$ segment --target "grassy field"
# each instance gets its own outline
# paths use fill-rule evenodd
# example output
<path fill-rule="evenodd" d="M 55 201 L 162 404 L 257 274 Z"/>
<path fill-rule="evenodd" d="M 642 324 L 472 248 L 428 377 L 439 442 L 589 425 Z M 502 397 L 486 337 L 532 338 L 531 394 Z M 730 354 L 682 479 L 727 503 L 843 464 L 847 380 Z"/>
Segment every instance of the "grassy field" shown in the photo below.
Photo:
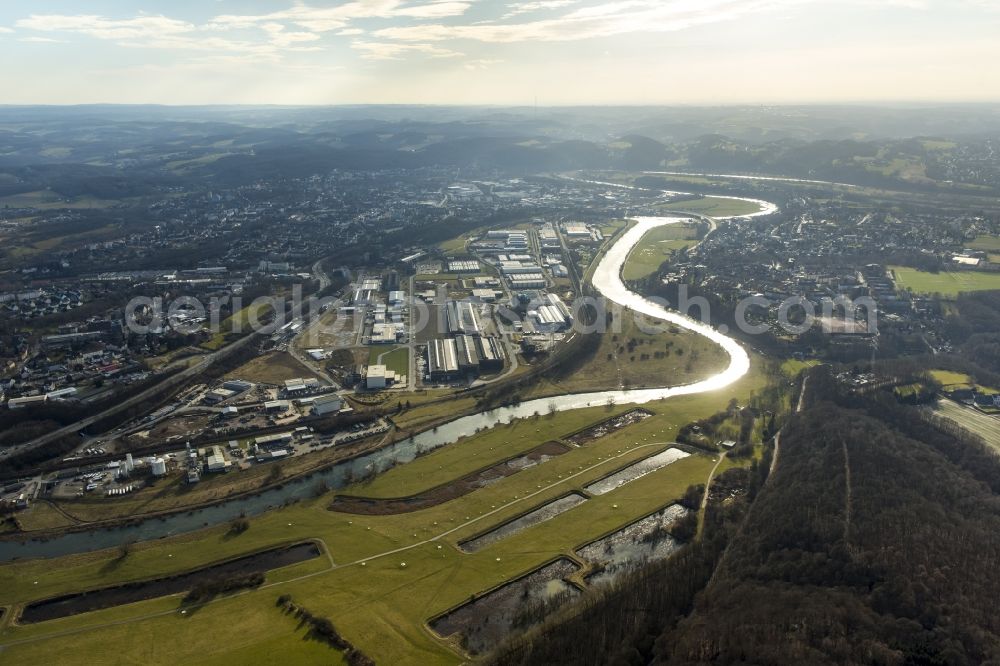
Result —
<path fill-rule="evenodd" d="M 287 352 L 273 352 L 255 358 L 226 375 L 225 379 L 243 379 L 250 382 L 280 385 L 287 379 L 314 377 L 316 375 Z"/>
<path fill-rule="evenodd" d="M 218 331 L 210 338 L 199 346 L 212 351 L 216 351 L 226 344 L 228 336 L 232 335 L 236 330 L 245 335 L 251 331 L 251 325 L 254 321 L 260 323 L 272 309 L 270 304 L 264 303 L 258 303 L 247 306 L 220 322 Z"/>
<path fill-rule="evenodd" d="M 699 199 L 674 202 L 657 206 L 662 212 L 678 211 L 695 213 L 708 216 L 722 217 L 747 215 L 759 212 L 760 207 L 757 203 L 722 197 L 707 196 Z"/>
<path fill-rule="evenodd" d="M 623 269 L 623 276 L 625 280 L 635 280 L 643 278 L 655 272 L 664 261 L 673 253 L 695 244 L 696 230 L 690 225 L 670 225 L 653 229 L 643 237 L 642 241 L 633 249 Z"/>
<path fill-rule="evenodd" d="M 971 386 L 972 378 L 966 374 L 945 370 L 935 369 L 928 372 L 935 380 L 939 382 L 945 387 L 958 385 Z"/>
<path fill-rule="evenodd" d="M 945 297 L 953 297 L 963 292 L 994 290 L 1000 289 L 1000 273 L 985 273 L 968 271 L 931 273 L 907 267 L 893 266 L 892 269 L 896 277 L 896 282 L 898 287 L 909 289 L 916 293 L 931 294 L 938 293 Z"/>
<path fill-rule="evenodd" d="M 1000 392 L 994 388 L 977 385 L 974 381 L 972 377 L 966 374 L 945 370 L 935 369 L 928 372 L 935 380 L 941 384 L 944 390 L 950 391 L 967 388 L 974 388 L 979 392 L 987 394 L 995 394 Z"/>
<path fill-rule="evenodd" d="M 375 346 L 369 348 L 369 365 L 379 363 L 386 365 L 387 369 L 395 372 L 399 375 L 407 375 L 409 371 L 409 349 L 406 347 L 398 347 L 394 349 L 388 346 Z"/>
<path fill-rule="evenodd" d="M 754 371 L 734 386 L 719 392 L 649 403 L 654 416 L 448 503 L 417 512 L 392 516 L 360 516 L 328 512 L 330 495 L 303 501 L 251 519 L 248 531 L 234 537 L 222 526 L 183 536 L 138 544 L 124 560 L 107 551 L 44 561 L 20 561 L 0 567 L 0 603 L 9 604 L 192 568 L 261 548 L 310 537 L 322 539 L 337 566 L 317 560 L 269 573 L 265 588 L 221 599 L 181 616 L 178 597 L 153 600 L 28 626 L 5 626 L 0 636 L 4 657 L 12 663 L 34 663 L 70 654 L 81 660 L 101 658 L 110 645 L 147 646 L 117 651 L 124 663 L 176 663 L 180 660 L 206 663 L 274 662 L 307 663 L 323 659 L 337 663 L 338 655 L 305 637 L 301 628 L 274 607 L 280 593 L 334 622 L 343 635 L 380 663 L 455 664 L 463 658 L 425 629 L 427 620 L 478 593 L 572 550 L 679 497 L 691 483 L 703 483 L 716 460 L 710 455 L 693 455 L 473 554 L 464 554 L 455 547 L 461 540 L 592 481 L 639 458 L 663 449 L 683 423 L 713 414 L 732 397 L 744 399 L 765 382 L 756 359 Z M 391 471 L 371 483 L 346 489 L 350 494 L 395 496 L 431 487 L 516 452 L 606 418 L 610 410 L 597 408 L 547 416 L 465 439 Z"/>
<path fill-rule="evenodd" d="M 673 386 L 689 383 L 708 376 L 726 368 L 728 357 L 722 349 L 703 337 L 678 328 L 661 332 L 644 332 L 642 319 L 636 320 L 632 313 L 626 312 L 615 320 L 620 322 L 620 330 L 610 330 L 602 335 L 601 345 L 588 361 L 569 376 L 558 379 L 542 378 L 526 395 L 531 397 L 589 390 Z M 636 342 L 630 352 L 629 346 L 630 340 Z"/>
<path fill-rule="evenodd" d="M 969 244 L 968 247 L 974 249 L 988 251 L 995 251 L 1000 252 L 1000 237 L 994 236 L 988 236 L 984 235 L 976 238 L 976 240 Z"/>
<path fill-rule="evenodd" d="M 44 210 L 52 210 L 65 208 L 70 209 L 99 209 L 108 208 L 120 202 L 119 200 L 105 200 L 89 196 L 71 197 L 61 197 L 57 193 L 46 190 L 42 190 L 0 197 L 0 207 L 7 206 L 14 208 L 34 208 Z"/>
<path fill-rule="evenodd" d="M 802 371 L 819 364 L 819 361 L 815 360 L 802 360 L 788 359 L 783 362 L 781 366 L 782 373 L 787 376 L 793 378 L 797 376 Z"/>

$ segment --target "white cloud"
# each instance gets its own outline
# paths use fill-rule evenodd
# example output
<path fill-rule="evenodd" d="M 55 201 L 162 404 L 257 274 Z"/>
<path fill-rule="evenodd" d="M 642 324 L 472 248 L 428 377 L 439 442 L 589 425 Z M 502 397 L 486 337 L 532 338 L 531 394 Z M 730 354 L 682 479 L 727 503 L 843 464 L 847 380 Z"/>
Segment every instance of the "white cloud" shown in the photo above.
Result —
<path fill-rule="evenodd" d="M 464 54 L 431 44 L 404 44 L 392 42 L 353 41 L 351 47 L 362 53 L 361 58 L 372 60 L 398 60 L 408 55 L 417 54 L 435 58 L 449 58 L 460 57 Z"/>
<path fill-rule="evenodd" d="M 128 19 L 110 19 L 95 15 L 32 15 L 16 22 L 16 27 L 49 32 L 69 32 L 82 34 L 102 39 L 139 39 L 169 35 L 174 35 L 192 32 L 196 29 L 193 24 L 159 15 L 141 16 Z"/>
<path fill-rule="evenodd" d="M 476 71 L 488 69 L 492 65 L 504 62 L 503 60 L 497 59 L 476 59 L 472 60 L 469 60 L 463 63 L 463 67 L 467 70 L 472 71 Z"/>
<path fill-rule="evenodd" d="M 303 46 L 302 44 L 319 40 L 320 36 L 312 32 L 288 31 L 284 25 L 273 22 L 256 25 L 263 33 L 263 38 L 228 39 L 206 34 L 203 28 L 191 23 L 163 16 L 142 15 L 134 18 L 114 19 L 93 15 L 32 15 L 15 23 L 19 28 L 37 31 L 77 34 L 114 42 L 121 46 L 132 48 L 149 48 L 169 50 L 203 52 L 217 52 L 221 58 L 278 60 L 282 52 L 299 52 L 320 50 L 319 46 Z M 29 41 L 56 41 L 43 37 L 32 37 Z"/>
<path fill-rule="evenodd" d="M 355 0 L 333 7 L 313 7 L 303 4 L 297 4 L 288 9 L 261 15 L 249 15 L 233 14 L 215 16 L 208 24 L 211 29 L 224 30 L 252 27 L 259 24 L 278 22 L 289 23 L 313 32 L 325 32 L 347 28 L 352 21 L 359 19 L 389 19 L 399 17 L 422 19 L 438 19 L 463 15 L 472 4 L 468 0 L 447 0 L 436 2 L 409 4 L 399 0 Z"/>
<path fill-rule="evenodd" d="M 529 41 L 568 41 L 643 32 L 669 32 L 706 24 L 735 19 L 753 13 L 809 2 L 805 0 L 618 0 L 579 8 L 556 18 L 517 23 L 479 23 L 471 25 L 428 24 L 385 28 L 373 33 L 381 38 L 420 42 L 462 39 L 493 43 L 511 43 Z"/>
<path fill-rule="evenodd" d="M 8 27 L 2 26 L 0 26 L 0 34 L 9 34 L 14 32 L 14 30 Z"/>
<path fill-rule="evenodd" d="M 32 43 L 64 43 L 64 41 L 56 39 L 44 37 L 36 36 L 30 36 L 26 37 L 20 38 L 17 40 L 21 42 Z"/>
<path fill-rule="evenodd" d="M 507 6 L 508 11 L 500 18 L 509 19 L 524 14 L 556 9 L 576 4 L 580 1 L 578 0 L 533 0 L 535 1 L 521 2 L 514 3 Z"/>

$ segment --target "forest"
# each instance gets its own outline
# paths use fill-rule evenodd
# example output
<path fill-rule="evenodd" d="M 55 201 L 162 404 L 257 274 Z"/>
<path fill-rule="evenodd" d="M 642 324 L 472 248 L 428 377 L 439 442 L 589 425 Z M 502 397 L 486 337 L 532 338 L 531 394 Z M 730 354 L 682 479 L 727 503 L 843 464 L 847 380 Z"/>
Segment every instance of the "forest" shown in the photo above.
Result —
<path fill-rule="evenodd" d="M 885 393 L 858 395 L 838 389 L 827 368 L 818 366 L 809 373 L 806 409 L 790 418 L 781 431 L 778 464 L 764 483 L 762 465 L 749 473 L 745 493 L 725 503 L 709 503 L 704 535 L 666 562 L 648 568 L 604 595 L 589 595 L 536 632 L 502 647 L 492 663 L 609 663 L 614 664 L 779 663 L 978 664 L 1000 660 L 1000 581 L 995 574 L 1000 552 L 1000 461 L 974 436 L 922 420 Z"/>

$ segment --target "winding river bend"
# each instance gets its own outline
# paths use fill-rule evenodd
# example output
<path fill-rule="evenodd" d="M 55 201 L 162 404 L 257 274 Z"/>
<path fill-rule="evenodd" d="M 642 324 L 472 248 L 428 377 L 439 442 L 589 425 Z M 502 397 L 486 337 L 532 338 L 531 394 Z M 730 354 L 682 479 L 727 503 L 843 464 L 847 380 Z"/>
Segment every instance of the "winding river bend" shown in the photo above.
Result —
<path fill-rule="evenodd" d="M 227 522 L 241 515 L 258 515 L 290 501 L 310 496 L 316 483 L 322 479 L 330 488 L 344 488 L 354 478 L 372 470 L 379 472 L 412 460 L 421 454 L 454 442 L 479 430 L 530 417 L 536 412 L 544 413 L 553 406 L 560 411 L 605 406 L 611 399 L 617 404 L 640 404 L 672 397 L 719 390 L 742 378 L 750 368 L 749 355 L 737 342 L 705 324 L 665 308 L 627 289 L 621 278 L 621 269 L 632 250 L 651 229 L 688 220 L 684 217 L 638 217 L 636 223 L 607 252 L 596 269 L 592 279 L 593 286 L 606 298 L 650 318 L 669 323 L 706 337 L 723 348 L 731 359 L 726 369 L 702 381 L 676 387 L 601 391 L 542 398 L 466 416 L 351 460 L 344 461 L 326 470 L 254 496 L 239 498 L 193 511 L 165 516 L 118 528 L 71 532 L 48 540 L 0 541 L 0 562 L 21 558 L 46 558 L 113 547 L 127 540 L 151 540 L 180 534 Z M 776 207 L 766 202 L 751 199 L 762 208 L 752 216 L 770 214 Z"/>

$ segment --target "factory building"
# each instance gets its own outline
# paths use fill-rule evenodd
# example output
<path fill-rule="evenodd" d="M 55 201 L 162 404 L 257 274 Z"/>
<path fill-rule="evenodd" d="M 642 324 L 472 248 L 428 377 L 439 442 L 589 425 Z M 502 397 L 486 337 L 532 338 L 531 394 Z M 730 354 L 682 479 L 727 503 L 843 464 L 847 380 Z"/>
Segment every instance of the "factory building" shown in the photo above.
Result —
<path fill-rule="evenodd" d="M 239 393 L 250 389 L 253 385 L 252 383 L 242 380 L 229 380 L 223 383 L 222 388 Z"/>
<path fill-rule="evenodd" d="M 517 275 L 513 275 L 509 277 L 509 282 L 512 289 L 517 290 L 540 289 L 547 287 L 547 283 L 542 273 L 532 273 Z"/>
<path fill-rule="evenodd" d="M 210 451 L 206 457 L 206 470 L 211 473 L 224 472 L 228 471 L 232 463 L 226 458 L 224 452 L 220 446 L 215 445 L 211 447 Z"/>
<path fill-rule="evenodd" d="M 474 260 L 456 260 L 448 262 L 448 273 L 476 273 L 480 271 L 480 265 L 478 261 Z"/>
<path fill-rule="evenodd" d="M 462 301 L 449 301 L 446 307 L 447 319 L 447 328 L 450 335 L 480 335 L 481 331 L 479 321 L 472 302 Z"/>
<path fill-rule="evenodd" d="M 471 372 L 477 372 L 479 369 L 479 356 L 474 338 L 467 335 L 460 335 L 455 337 L 456 355 L 459 371 L 464 373 Z"/>
<path fill-rule="evenodd" d="M 238 392 L 224 388 L 217 388 L 219 389 L 214 389 L 206 393 L 204 399 L 206 403 L 215 404 L 223 401 L 235 396 Z"/>
<path fill-rule="evenodd" d="M 479 358 L 480 370 L 484 372 L 497 372 L 503 369 L 505 363 L 506 355 L 502 342 L 496 338 L 492 337 L 481 337 L 476 339 L 477 351 Z"/>
<path fill-rule="evenodd" d="M 7 405 L 9 409 L 17 409 L 44 403 L 47 399 L 47 395 L 41 394 L 43 395 L 29 396 L 9 399 Z"/>
<path fill-rule="evenodd" d="M 458 374 L 459 369 L 456 344 L 454 339 L 437 339 L 429 342 L 427 346 L 427 361 L 428 373 L 432 379 L 436 381 L 453 377 Z"/>
<path fill-rule="evenodd" d="M 338 412 L 343 408 L 344 400 L 339 395 L 333 394 L 317 397 L 313 402 L 313 414 L 320 416 Z"/>
<path fill-rule="evenodd" d="M 550 333 L 563 331 L 571 325 L 573 320 L 571 312 L 559 296 L 555 294 L 548 294 L 540 305 L 528 312 L 528 316 L 537 331 Z"/>

